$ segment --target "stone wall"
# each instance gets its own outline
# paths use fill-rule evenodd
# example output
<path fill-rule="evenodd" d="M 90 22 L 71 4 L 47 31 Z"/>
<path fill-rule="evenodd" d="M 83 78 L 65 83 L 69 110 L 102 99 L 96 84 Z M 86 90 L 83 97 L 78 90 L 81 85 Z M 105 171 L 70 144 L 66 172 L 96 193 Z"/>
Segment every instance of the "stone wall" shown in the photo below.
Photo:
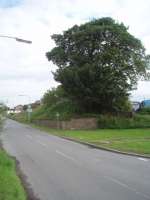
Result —
<path fill-rule="evenodd" d="M 51 128 L 68 129 L 72 130 L 76 129 L 74 130 L 81 129 L 96 129 L 97 127 L 97 119 L 95 118 L 78 118 L 76 119 L 72 119 L 68 121 L 64 121 L 52 120 L 34 120 L 33 123 L 34 123 L 41 126 L 45 126 Z"/>
<path fill-rule="evenodd" d="M 47 119 L 43 120 L 37 119 L 39 120 L 34 120 L 33 123 L 40 126 L 45 126 L 51 128 L 58 128 L 58 122 L 55 120 L 49 120 Z"/>

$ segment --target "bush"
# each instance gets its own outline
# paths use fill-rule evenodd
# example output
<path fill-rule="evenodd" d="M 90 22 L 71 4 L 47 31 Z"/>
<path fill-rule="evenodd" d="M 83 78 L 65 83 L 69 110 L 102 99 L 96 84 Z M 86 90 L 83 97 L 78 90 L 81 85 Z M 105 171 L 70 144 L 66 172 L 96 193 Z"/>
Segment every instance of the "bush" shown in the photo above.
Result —
<path fill-rule="evenodd" d="M 49 107 L 47 105 L 43 105 L 37 108 L 32 114 L 32 118 L 31 118 L 32 120 L 41 119 L 53 119 L 53 120 L 57 118 L 56 115 L 58 112 L 60 116 L 61 121 L 62 120 L 67 120 L 71 118 L 74 114 L 74 113 L 78 113 L 76 105 L 71 102 L 70 100 L 66 99 L 63 100 L 58 102 L 54 104 Z"/>
<path fill-rule="evenodd" d="M 145 115 L 146 114 L 150 114 L 150 107 L 144 107 L 146 108 L 141 108 L 138 113 Z"/>
<path fill-rule="evenodd" d="M 21 122 L 25 123 L 23 122 L 28 122 L 28 116 L 27 112 L 21 112 L 23 113 L 18 113 L 11 115 L 13 114 L 9 115 L 9 119 L 10 118 L 14 120 L 18 120 L 17 121 Z"/>
<path fill-rule="evenodd" d="M 116 129 L 133 128 L 150 128 L 150 116 L 148 115 L 141 115 L 137 114 L 132 117 L 134 118 L 128 118 L 112 116 L 104 115 L 100 115 L 98 118 L 98 127 L 101 128 L 107 128 Z"/>
<path fill-rule="evenodd" d="M 64 99 L 65 98 L 66 98 L 64 91 L 61 86 L 56 87 L 58 88 L 53 88 L 47 91 L 44 95 L 42 99 L 43 104 L 48 107 L 50 107 L 60 101 Z"/>
<path fill-rule="evenodd" d="M 131 119 L 121 117 L 109 116 L 105 115 L 101 115 L 98 120 L 98 124 L 99 128 L 124 128 L 128 126 L 129 124 L 130 122 L 131 124 Z"/>

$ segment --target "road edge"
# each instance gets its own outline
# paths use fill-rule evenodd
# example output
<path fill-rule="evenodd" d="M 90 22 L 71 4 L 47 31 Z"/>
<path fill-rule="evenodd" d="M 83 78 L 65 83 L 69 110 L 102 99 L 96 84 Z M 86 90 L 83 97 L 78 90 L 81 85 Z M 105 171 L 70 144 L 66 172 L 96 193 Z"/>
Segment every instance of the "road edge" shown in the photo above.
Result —
<path fill-rule="evenodd" d="M 16 173 L 17 175 L 20 179 L 22 185 L 25 191 L 27 196 L 27 200 L 40 200 L 40 198 L 36 196 L 30 184 L 27 180 L 27 176 L 25 175 L 21 169 L 20 164 L 20 162 L 15 158 L 17 157 L 10 156 L 15 160 L 16 164 Z"/>
<path fill-rule="evenodd" d="M 105 147 L 92 144 L 92 143 L 85 142 L 78 140 L 76 140 L 76 139 L 63 136 L 55 135 L 56 136 L 60 137 L 60 138 L 72 141 L 78 143 L 88 146 L 92 148 L 98 149 L 101 150 L 108 151 L 114 153 L 126 155 L 130 156 L 139 157 L 146 158 L 150 159 L 150 156 L 145 155 L 141 154 L 139 154 L 128 152 L 121 151 Z M 52 133 L 51 135 L 53 135 Z"/>
<path fill-rule="evenodd" d="M 25 176 L 25 175 L 21 169 L 20 164 L 20 163 L 16 158 L 16 157 L 9 154 L 4 147 L 1 137 L 0 140 L 0 149 L 4 150 L 9 156 L 11 158 L 15 161 L 15 165 L 16 177 L 17 175 L 23 188 L 26 194 L 27 200 L 40 200 L 40 198 L 36 197 L 36 196 L 31 186 L 27 180 L 27 176 Z"/>
<path fill-rule="evenodd" d="M 58 135 L 59 134 L 53 134 L 45 130 L 43 130 L 39 129 L 43 127 L 41 126 L 37 126 L 36 124 L 32 123 L 29 124 L 17 121 L 18 120 L 10 119 L 16 121 L 19 123 L 27 125 L 31 127 L 39 130 L 51 135 L 56 136 L 60 138 L 72 141 L 78 143 L 88 146 L 92 148 L 93 148 L 106 151 L 119 154 L 130 156 L 145 158 L 150 159 L 150 156 L 147 155 L 134 153 L 130 152 L 126 152 L 122 151 L 109 148 L 102 146 L 98 145 L 100 146 L 90 143 L 75 139 L 76 138 L 72 138 Z"/>
<path fill-rule="evenodd" d="M 57 134 L 53 134 L 45 130 L 43 130 L 39 129 L 43 127 L 42 126 L 40 127 L 39 125 L 39 127 L 34 124 L 33 124 L 29 124 L 31 125 L 27 124 L 31 127 L 37 129 L 51 135 L 56 136 L 60 138 L 68 140 L 74 142 L 82 144 L 90 147 L 93 148 L 106 151 L 119 154 L 131 156 L 145 158 L 150 159 L 150 156 L 147 155 L 134 153 L 130 152 L 126 152 L 122 151 L 109 148 L 102 146 L 98 145 L 100 146 L 90 143 L 86 142 L 79 140 L 78 140 L 74 138 L 63 136 L 61 136 Z M 33 127 L 32 125 L 33 125 L 35 126 Z"/>

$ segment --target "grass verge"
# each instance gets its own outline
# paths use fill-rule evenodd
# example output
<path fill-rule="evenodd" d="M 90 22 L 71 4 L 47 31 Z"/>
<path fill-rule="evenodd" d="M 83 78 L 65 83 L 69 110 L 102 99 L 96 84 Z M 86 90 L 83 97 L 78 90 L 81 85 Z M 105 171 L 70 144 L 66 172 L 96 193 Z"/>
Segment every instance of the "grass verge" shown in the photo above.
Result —
<path fill-rule="evenodd" d="M 16 168 L 15 161 L 11 158 L 9 157 L 5 151 L 0 148 L 0 200 L 25 200 L 27 199 L 26 194 L 23 188 L 20 180 L 16 174 Z"/>
<path fill-rule="evenodd" d="M 144 124 L 142 128 L 134 128 L 134 126 L 130 126 L 128 125 L 128 130 L 127 128 L 123 129 L 124 128 L 115 129 L 116 125 L 116 123 L 113 127 L 113 129 L 107 129 L 87 130 L 64 130 L 52 129 L 31 124 L 35 127 L 54 135 L 67 137 L 78 140 L 83 142 L 87 142 L 95 145 L 103 147 L 126 152 L 142 154 L 145 155 L 150 156 L 150 128 L 146 128 L 150 123 L 150 117 L 148 116 L 142 116 L 136 115 L 136 118 L 137 124 Z M 17 118 L 16 116 L 14 119 L 21 122 L 26 123 L 27 123 L 27 120 L 24 120 L 24 117 L 20 117 L 19 114 Z M 109 124 L 107 120 L 107 127 L 108 125 Z M 112 125 L 114 123 L 110 123 L 112 127 Z"/>
<path fill-rule="evenodd" d="M 62 130 L 52 129 L 35 125 L 31 125 L 34 127 L 47 132 L 54 135 L 67 137 L 75 139 L 83 142 L 87 142 L 98 146 L 105 147 L 113 149 L 122 151 L 127 152 L 142 154 L 149 155 L 150 157 L 150 129 L 107 129 L 87 130 Z"/>

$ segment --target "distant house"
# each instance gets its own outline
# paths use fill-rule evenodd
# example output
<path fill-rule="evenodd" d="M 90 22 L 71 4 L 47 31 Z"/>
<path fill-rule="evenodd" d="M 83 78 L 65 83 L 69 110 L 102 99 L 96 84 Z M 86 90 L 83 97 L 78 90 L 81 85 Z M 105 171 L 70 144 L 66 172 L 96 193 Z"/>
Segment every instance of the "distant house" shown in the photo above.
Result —
<path fill-rule="evenodd" d="M 136 101 L 132 101 L 134 102 L 131 102 L 132 110 L 135 112 L 140 109 L 141 105 L 141 103 Z"/>
<path fill-rule="evenodd" d="M 145 100 L 141 102 L 141 107 L 144 108 L 148 108 L 149 107 L 150 109 L 150 100 Z"/>
<path fill-rule="evenodd" d="M 15 112 L 14 109 L 8 109 L 7 112 L 7 114 L 13 114 Z"/>
<path fill-rule="evenodd" d="M 14 109 L 14 113 L 19 113 L 23 112 L 23 106 L 21 105 L 17 105 Z"/>

